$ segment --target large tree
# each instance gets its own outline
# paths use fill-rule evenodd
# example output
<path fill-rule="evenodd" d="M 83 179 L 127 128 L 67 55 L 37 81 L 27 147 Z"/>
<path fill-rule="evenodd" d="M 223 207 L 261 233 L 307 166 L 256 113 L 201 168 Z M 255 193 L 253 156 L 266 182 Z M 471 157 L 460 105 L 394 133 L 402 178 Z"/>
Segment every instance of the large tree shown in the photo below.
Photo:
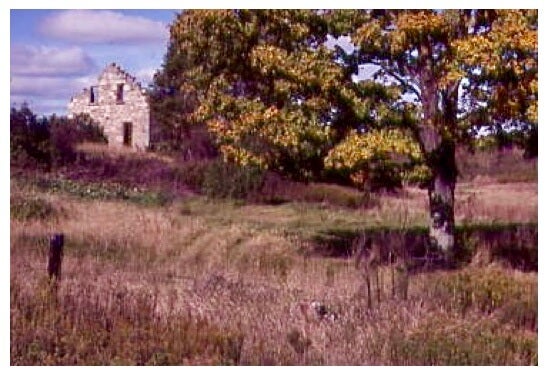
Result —
<path fill-rule="evenodd" d="M 455 146 L 470 139 L 479 126 L 500 126 L 509 120 L 536 134 L 537 122 L 537 12 L 516 10 L 418 10 L 412 11 L 390 10 L 357 11 L 263 10 L 187 11 L 179 15 L 171 27 L 171 38 L 163 79 L 179 94 L 191 93 L 197 104 L 187 117 L 193 121 L 203 121 L 214 135 L 225 159 L 244 164 L 253 163 L 303 179 L 313 177 L 325 167 L 349 169 L 364 160 L 368 172 L 373 161 L 402 160 L 402 172 L 411 167 L 428 180 L 432 245 L 440 249 L 449 263 L 453 262 L 455 251 L 454 192 L 458 174 L 455 157 Z M 329 32 L 335 36 L 350 35 L 356 48 L 349 54 L 341 48 L 330 50 L 324 46 Z M 360 64 L 371 64 L 379 69 L 374 80 L 356 82 L 353 78 Z"/>
<path fill-rule="evenodd" d="M 168 103 L 175 103 L 177 99 L 191 93 L 198 103 L 187 119 L 204 122 L 213 134 L 225 159 L 242 164 L 255 164 L 284 173 L 298 179 L 310 179 L 318 176 L 324 169 L 324 158 L 334 143 L 345 137 L 349 129 L 376 122 L 380 113 L 385 119 L 391 111 L 384 110 L 396 97 L 378 83 L 366 82 L 359 84 L 352 83 L 350 65 L 344 62 L 345 55 L 325 47 L 327 32 L 327 20 L 322 12 L 307 10 L 214 10 L 200 11 L 194 10 L 181 13 L 171 26 L 171 41 L 164 68 L 157 78 L 158 86 L 175 88 L 176 93 Z M 376 110 L 377 116 L 372 115 L 372 109 Z"/>
<path fill-rule="evenodd" d="M 361 64 L 371 63 L 379 69 L 375 77 L 399 86 L 408 99 L 401 105 L 418 114 L 415 121 L 409 121 L 405 124 L 420 148 L 420 152 L 430 175 L 428 186 L 430 209 L 430 236 L 434 246 L 441 250 L 450 264 L 455 258 L 454 192 L 458 174 L 455 157 L 456 144 L 467 140 L 478 126 L 498 126 L 507 121 L 514 121 L 536 131 L 537 111 L 537 12 L 533 10 L 374 10 L 370 11 L 336 11 L 329 13 L 333 35 L 349 34 L 357 47 L 354 51 L 354 71 Z"/>

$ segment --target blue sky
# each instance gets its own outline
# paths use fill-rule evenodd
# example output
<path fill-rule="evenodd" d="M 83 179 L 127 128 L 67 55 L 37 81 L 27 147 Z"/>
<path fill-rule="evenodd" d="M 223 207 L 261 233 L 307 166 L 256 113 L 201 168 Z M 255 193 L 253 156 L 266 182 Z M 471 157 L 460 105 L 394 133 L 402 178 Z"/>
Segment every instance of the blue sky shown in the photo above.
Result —
<path fill-rule="evenodd" d="M 154 72 L 160 68 L 166 50 L 169 33 L 167 28 L 180 10 L 169 9 L 155 10 L 150 9 L 138 10 L 134 9 L 98 10 L 38 10 L 26 9 L 22 10 L 10 9 L 10 106 L 17 106 L 26 101 L 33 111 L 39 114 L 66 114 L 66 106 L 72 95 L 93 84 L 101 71 L 107 64 L 115 62 L 137 78 L 145 87 L 151 82 Z M 358 78 L 368 77 L 377 68 L 361 65 Z M 344 47 L 349 48 L 348 38 L 340 38 L 339 43 Z M 204 0 L 199 4 L 203 6 L 211 5 L 208 0 Z M 251 5 L 233 3 L 239 7 L 245 8 Z M 331 45 L 336 43 L 331 37 L 326 44 Z M 66 1 L 57 0 L 56 4 L 64 5 Z M 138 6 L 140 2 L 133 0 L 131 4 Z M 17 3 L 26 3 L 26 0 L 17 0 Z M 429 7 L 421 1 L 420 6 Z M 321 8 L 321 4 L 313 3 Z M 190 5 L 184 2 L 180 5 Z"/>
<path fill-rule="evenodd" d="M 103 68 L 111 62 L 116 62 L 133 75 L 145 86 L 151 82 L 154 72 L 160 68 L 166 51 L 169 34 L 168 27 L 179 11 L 172 10 L 20 10 L 10 9 L 10 105 L 19 105 L 24 102 L 28 103 L 33 111 L 39 114 L 65 114 L 66 106 L 72 95 L 77 93 L 94 82 Z"/>
<path fill-rule="evenodd" d="M 154 72 L 160 68 L 166 51 L 169 34 L 168 27 L 179 11 L 175 10 L 36 10 L 22 10 L 10 9 L 10 105 L 17 107 L 26 101 L 35 113 L 48 115 L 54 113 L 61 115 L 66 114 L 66 106 L 72 95 L 93 84 L 103 68 L 114 61 L 133 75 L 145 86 L 151 83 Z M 328 44 L 332 45 L 336 43 L 331 37 Z"/>

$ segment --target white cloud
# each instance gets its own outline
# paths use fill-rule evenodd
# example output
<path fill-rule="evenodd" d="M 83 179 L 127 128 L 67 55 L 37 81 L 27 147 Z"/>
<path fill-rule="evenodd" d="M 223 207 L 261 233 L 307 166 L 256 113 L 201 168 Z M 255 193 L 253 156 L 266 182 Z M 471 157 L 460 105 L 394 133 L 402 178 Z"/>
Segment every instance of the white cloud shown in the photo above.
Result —
<path fill-rule="evenodd" d="M 95 62 L 80 48 L 76 47 L 64 48 L 66 49 L 18 45 L 11 46 L 10 53 L 11 75 L 49 76 L 68 75 L 76 75 L 87 74 L 96 69 Z"/>
<path fill-rule="evenodd" d="M 16 75 L 11 77 L 10 87 L 11 91 L 11 96 L 30 97 L 42 97 L 47 99 L 62 98 L 68 103 L 70 97 L 79 92 L 96 80 L 96 77 L 88 76 L 75 78 L 55 77 L 40 77 L 20 76 Z"/>
<path fill-rule="evenodd" d="M 375 73 L 377 73 L 380 69 L 380 67 L 374 64 L 368 64 L 370 63 L 366 64 L 359 65 L 358 70 L 358 74 L 352 77 L 354 81 L 359 81 L 363 80 L 372 79 Z"/>
<path fill-rule="evenodd" d="M 337 46 L 341 47 L 345 52 L 345 53 L 350 54 L 354 51 L 355 47 L 352 42 L 350 37 L 348 36 L 341 36 L 336 39 L 332 36 L 331 35 L 327 35 L 327 40 L 325 43 L 326 47 L 330 49 L 334 49 L 336 45 Z"/>
<path fill-rule="evenodd" d="M 50 77 L 28 76 L 20 76 L 16 75 L 11 77 L 10 88 L 11 88 L 10 99 L 11 105 L 19 106 L 24 102 L 28 103 L 33 111 L 38 114 L 48 115 L 54 113 L 61 115 L 66 114 L 67 106 L 71 97 L 79 93 L 85 88 L 90 86 L 96 82 L 97 77 L 92 75 L 77 77 Z"/>
<path fill-rule="evenodd" d="M 150 42 L 167 41 L 169 33 L 166 25 L 160 22 L 137 16 L 129 16 L 117 12 L 102 10 L 68 10 L 55 13 L 43 20 L 39 27 L 39 31 L 46 36 L 52 37 L 73 42 L 92 43 L 141 43 Z"/>
<path fill-rule="evenodd" d="M 10 56 L 11 73 L 10 78 L 10 102 L 20 104 L 24 102 L 30 103 L 32 108 L 40 113 L 64 113 L 70 97 L 79 92 L 85 87 L 90 86 L 97 78 L 97 67 L 92 58 L 79 47 L 55 48 L 40 46 L 28 46 L 20 44 L 11 45 Z"/>
<path fill-rule="evenodd" d="M 141 83 L 143 87 L 145 87 L 153 82 L 154 75 L 158 69 L 156 68 L 145 68 L 136 72 L 135 76 L 137 80 L 137 81 Z"/>
<path fill-rule="evenodd" d="M 43 115 L 50 115 L 54 113 L 58 115 L 65 115 L 67 108 L 67 101 L 60 99 L 46 99 L 44 98 L 32 97 L 12 96 L 10 99 L 10 103 L 11 107 L 19 108 L 24 103 L 26 103 L 34 113 L 40 116 Z"/>

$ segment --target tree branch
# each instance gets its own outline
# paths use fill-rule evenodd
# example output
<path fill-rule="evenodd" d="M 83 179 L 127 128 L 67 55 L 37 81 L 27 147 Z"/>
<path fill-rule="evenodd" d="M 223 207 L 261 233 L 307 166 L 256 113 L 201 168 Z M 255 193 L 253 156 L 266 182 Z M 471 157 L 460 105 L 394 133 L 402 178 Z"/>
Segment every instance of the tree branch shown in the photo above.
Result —
<path fill-rule="evenodd" d="M 381 69 L 390 76 L 395 79 L 402 85 L 406 88 L 410 89 L 417 97 L 418 97 L 420 101 L 422 97 L 420 91 L 411 84 L 405 79 L 395 72 L 387 67 L 380 64 Z"/>

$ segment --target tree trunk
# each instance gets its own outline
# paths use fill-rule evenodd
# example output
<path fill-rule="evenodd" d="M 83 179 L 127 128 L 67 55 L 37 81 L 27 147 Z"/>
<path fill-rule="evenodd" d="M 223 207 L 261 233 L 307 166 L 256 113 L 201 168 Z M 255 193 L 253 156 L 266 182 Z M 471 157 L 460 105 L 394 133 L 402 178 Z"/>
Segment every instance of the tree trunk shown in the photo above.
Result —
<path fill-rule="evenodd" d="M 456 117 L 456 108 L 457 102 L 456 89 L 450 94 L 439 90 L 433 71 L 432 53 L 429 43 L 424 43 L 420 50 L 420 68 L 421 98 L 423 110 L 423 122 L 419 128 L 418 138 L 427 164 L 432 175 L 428 188 L 430 211 L 429 233 L 431 246 L 442 253 L 447 265 L 453 265 L 455 257 L 455 231 L 454 208 L 454 192 L 456 183 L 457 171 L 455 159 L 455 143 L 447 129 L 454 128 Z"/>
<path fill-rule="evenodd" d="M 439 250 L 443 254 L 446 264 L 453 265 L 455 258 L 455 231 L 454 208 L 454 193 L 456 182 L 455 146 L 452 142 L 444 141 L 437 149 L 432 156 L 430 168 L 432 173 L 432 178 L 428 190 L 430 210 L 430 217 L 429 232 L 432 248 Z"/>

